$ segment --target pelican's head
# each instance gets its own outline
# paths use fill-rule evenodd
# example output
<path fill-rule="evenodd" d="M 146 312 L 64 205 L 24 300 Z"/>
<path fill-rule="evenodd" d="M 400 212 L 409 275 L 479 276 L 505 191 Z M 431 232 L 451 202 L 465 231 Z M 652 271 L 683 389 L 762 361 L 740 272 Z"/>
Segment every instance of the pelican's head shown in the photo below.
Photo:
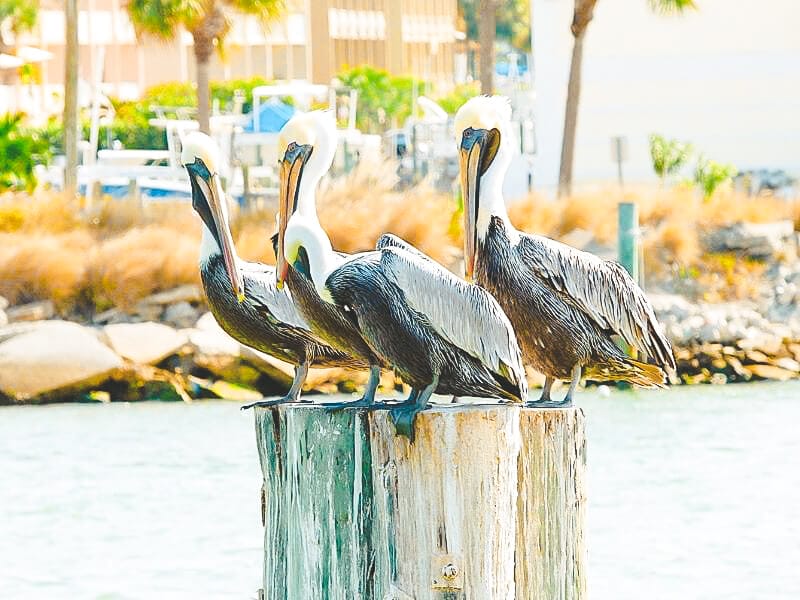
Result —
<path fill-rule="evenodd" d="M 315 211 L 313 190 L 321 178 L 331 167 L 337 147 L 336 123 L 333 114 L 329 111 L 313 111 L 308 113 L 298 114 L 288 121 L 280 132 L 278 143 L 278 158 L 280 166 L 280 187 L 278 221 L 278 241 L 277 274 L 278 287 L 282 286 L 288 271 L 284 245 L 286 228 L 293 214 L 300 208 L 304 211 Z M 311 203 L 307 206 L 302 204 Z"/>
<path fill-rule="evenodd" d="M 455 131 L 460 153 L 460 170 L 465 222 L 465 267 L 467 279 L 471 279 L 474 268 L 477 239 L 477 223 L 481 199 L 481 189 L 493 188 L 490 193 L 501 194 L 502 181 L 513 154 L 513 144 L 510 132 L 511 116 L 511 108 L 508 99 L 502 96 L 479 96 L 469 100 L 458 111 L 455 118 Z"/>
<path fill-rule="evenodd" d="M 244 286 L 241 273 L 237 267 L 234 254 L 233 242 L 228 223 L 227 203 L 221 184 L 219 174 L 220 157 L 218 147 L 210 137 L 200 132 L 192 132 L 187 135 L 182 143 L 181 162 L 188 172 L 192 191 L 192 206 L 199 215 L 222 256 L 234 294 L 240 302 L 244 299 Z"/>

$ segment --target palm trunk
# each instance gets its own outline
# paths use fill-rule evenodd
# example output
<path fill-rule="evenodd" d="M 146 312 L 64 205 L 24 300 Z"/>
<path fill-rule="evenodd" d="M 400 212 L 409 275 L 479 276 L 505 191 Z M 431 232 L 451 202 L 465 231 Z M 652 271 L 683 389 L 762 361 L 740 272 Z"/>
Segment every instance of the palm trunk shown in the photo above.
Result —
<path fill-rule="evenodd" d="M 78 19 L 77 0 L 65 0 L 65 35 L 66 39 L 65 60 L 64 115 L 63 141 L 66 160 L 64 179 L 64 189 L 69 199 L 73 198 L 76 192 L 77 182 L 78 141 Z"/>
<path fill-rule="evenodd" d="M 197 79 L 197 95 L 198 103 L 197 118 L 200 131 L 210 134 L 210 96 L 209 73 L 210 54 L 197 52 L 197 43 L 195 43 L 195 51 Z"/>
<path fill-rule="evenodd" d="M 584 34 L 582 30 L 575 38 L 571 61 L 565 113 L 564 129 L 562 143 L 558 194 L 562 196 L 571 194 L 572 188 L 574 154 L 577 120 L 581 88 L 581 72 Z"/>
<path fill-rule="evenodd" d="M 492 94 L 494 90 L 494 71 L 495 67 L 494 46 L 496 34 L 496 0 L 480 0 L 478 18 L 478 35 L 480 48 L 479 53 L 479 61 L 481 92 L 483 94 Z"/>

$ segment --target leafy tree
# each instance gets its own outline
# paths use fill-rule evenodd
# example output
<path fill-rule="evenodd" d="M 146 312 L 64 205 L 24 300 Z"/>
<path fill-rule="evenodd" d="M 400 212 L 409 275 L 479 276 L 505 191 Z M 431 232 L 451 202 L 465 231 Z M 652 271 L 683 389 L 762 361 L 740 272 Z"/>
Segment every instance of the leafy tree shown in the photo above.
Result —
<path fill-rule="evenodd" d="M 448 114 L 453 115 L 457 112 L 459 108 L 471 98 L 481 93 L 478 87 L 475 83 L 465 83 L 457 86 L 447 94 L 436 99 L 439 104 Z"/>
<path fill-rule="evenodd" d="M 704 200 L 709 200 L 718 187 L 723 183 L 731 179 L 736 172 L 736 168 L 731 164 L 723 164 L 716 161 L 708 160 L 701 156 L 696 167 L 694 177 L 695 182 L 699 185 L 703 192 Z"/>
<path fill-rule="evenodd" d="M 36 23 L 38 16 L 38 2 L 35 0 L 0 0 L 0 53 L 7 53 L 12 47 L 9 40 L 4 37 L 4 33 L 11 32 L 15 38 L 21 33 L 31 30 Z M 13 72 L 9 70 L 0 78 L 0 83 L 7 83 Z"/>
<path fill-rule="evenodd" d="M 652 134 L 649 139 L 650 141 L 650 152 L 654 171 L 660 177 L 663 186 L 666 177 L 675 173 L 686 163 L 691 155 L 692 149 L 691 144 L 672 139 L 668 139 L 663 136 L 656 134 Z"/>
<path fill-rule="evenodd" d="M 531 45 L 530 0 L 502 0 L 495 6 L 496 22 L 496 38 L 507 42 L 514 48 L 524 52 L 530 51 Z M 477 41 L 479 27 L 478 8 L 479 0 L 459 0 L 459 4 L 466 27 L 466 34 L 468 39 Z"/>
<path fill-rule="evenodd" d="M 139 35 L 151 35 L 164 40 L 171 40 L 175 38 L 180 28 L 186 29 L 193 37 L 197 77 L 197 94 L 198 120 L 201 131 L 209 132 L 210 106 L 209 65 L 214 49 L 222 53 L 225 38 L 230 29 L 230 14 L 233 10 L 258 16 L 266 21 L 277 17 L 284 8 L 283 0 L 172 0 L 130 0 L 127 7 L 134 26 Z"/>
<path fill-rule="evenodd" d="M 34 171 L 34 164 L 47 162 L 49 155 L 48 142 L 34 132 L 24 131 L 21 127 L 23 115 L 19 114 L 8 114 L 0 117 L 0 193 L 9 190 L 24 190 L 30 192 L 35 188 L 37 183 Z"/>
<path fill-rule="evenodd" d="M 358 90 L 357 126 L 367 132 L 379 132 L 403 122 L 411 113 L 414 84 L 423 94 L 425 83 L 408 76 L 392 76 L 385 70 L 373 68 L 369 64 L 347 69 L 337 74 L 337 78 L 343 85 Z"/>
<path fill-rule="evenodd" d="M 571 193 L 573 174 L 574 152 L 578 110 L 581 88 L 581 75 L 583 44 L 586 30 L 593 17 L 593 11 L 598 0 L 575 0 L 571 31 L 574 38 L 574 43 L 571 61 L 567 95 L 559 177 L 559 195 Z M 679 13 L 687 9 L 695 8 L 694 0 L 647 0 L 653 10 L 662 14 Z"/>

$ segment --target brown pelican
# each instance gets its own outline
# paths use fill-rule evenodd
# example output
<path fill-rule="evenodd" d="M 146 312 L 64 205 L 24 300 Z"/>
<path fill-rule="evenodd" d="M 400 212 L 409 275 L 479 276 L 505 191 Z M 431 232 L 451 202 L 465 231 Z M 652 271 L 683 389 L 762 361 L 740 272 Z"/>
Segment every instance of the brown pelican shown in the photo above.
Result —
<path fill-rule="evenodd" d="M 184 141 L 181 160 L 189 173 L 192 191 L 192 206 L 202 219 L 202 235 L 200 265 L 201 280 L 212 312 L 223 329 L 239 342 L 295 365 L 294 379 L 287 395 L 279 400 L 258 402 L 244 407 L 271 405 L 283 402 L 299 402 L 301 389 L 311 365 L 359 367 L 363 365 L 346 354 L 322 343 L 313 335 L 302 316 L 297 312 L 287 291 L 277 289 L 275 269 L 267 265 L 243 261 L 236 254 L 228 222 L 227 206 L 218 175 L 219 154 L 215 143 L 205 134 L 195 132 L 189 134 Z"/>
<path fill-rule="evenodd" d="M 413 388 L 409 400 L 391 409 L 398 433 L 412 436 L 414 416 L 426 406 L 433 392 L 461 396 L 498 397 L 519 402 L 526 398 L 527 388 L 519 348 L 510 322 L 494 298 L 483 289 L 459 279 L 430 258 L 394 236 L 386 235 L 381 238 L 376 251 L 347 256 L 333 251 L 329 238 L 321 227 L 310 204 L 290 194 L 282 199 L 279 217 L 279 249 L 278 278 L 287 273 L 292 287 L 290 264 L 320 301 L 334 307 L 350 322 L 372 349 Z M 333 145 L 335 134 L 326 114 L 307 114 L 302 126 L 289 127 L 284 163 L 288 179 L 301 188 L 308 172 L 319 179 L 320 162 L 313 166 L 310 158 Z"/>
<path fill-rule="evenodd" d="M 511 110 L 507 98 L 482 96 L 471 99 L 457 112 L 454 130 L 460 145 L 461 181 L 464 200 L 466 275 L 494 295 L 514 325 L 526 362 L 547 376 L 541 398 L 530 405 L 551 405 L 550 389 L 556 379 L 572 381 L 562 405 L 569 404 L 583 372 L 591 380 L 623 380 L 641 386 L 661 386 L 665 381 L 664 369 L 675 369 L 675 363 L 670 343 L 663 334 L 648 300 L 622 266 L 542 236 L 518 232 L 509 221 L 502 193 L 502 183 L 513 153 L 513 138 L 510 131 Z M 612 336 L 617 336 L 634 348 L 646 354 L 654 365 L 630 359 L 614 342 Z"/>
<path fill-rule="evenodd" d="M 279 285 L 286 281 L 298 311 L 308 323 L 316 336 L 331 346 L 369 365 L 370 376 L 363 396 L 359 400 L 325 405 L 330 409 L 373 405 L 383 362 L 362 336 L 357 325 L 344 309 L 321 299 L 310 278 L 308 260 L 304 255 L 293 256 L 291 260 L 285 260 L 283 239 L 290 217 L 306 220 L 309 224 L 322 231 L 316 212 L 316 189 L 321 179 L 331 167 L 337 147 L 336 125 L 332 114 L 324 110 L 295 115 L 286 125 L 279 134 L 280 189 L 278 223 L 278 253 Z"/>

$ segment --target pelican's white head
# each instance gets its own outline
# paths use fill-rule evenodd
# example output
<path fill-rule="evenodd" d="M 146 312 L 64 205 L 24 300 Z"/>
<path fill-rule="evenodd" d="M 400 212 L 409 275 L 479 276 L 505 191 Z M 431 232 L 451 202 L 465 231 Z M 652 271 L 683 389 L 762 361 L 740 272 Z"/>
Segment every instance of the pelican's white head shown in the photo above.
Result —
<path fill-rule="evenodd" d="M 203 222 L 203 240 L 201 248 L 201 262 L 205 262 L 218 253 L 222 255 L 226 271 L 230 280 L 233 292 L 240 301 L 244 299 L 244 287 L 242 275 L 236 264 L 235 250 L 229 226 L 227 202 L 219 177 L 220 155 L 217 145 L 208 135 L 198 132 L 192 132 L 187 135 L 182 143 L 181 162 L 189 174 L 192 192 L 192 206 Z"/>
<path fill-rule="evenodd" d="M 485 237 L 492 216 L 498 216 L 508 222 L 502 191 L 503 180 L 514 154 L 514 139 L 511 128 L 511 108 L 508 98 L 501 96 L 479 96 L 469 100 L 458 111 L 455 118 L 455 133 L 459 146 L 462 193 L 464 202 L 465 232 L 465 263 L 467 279 L 472 277 L 478 237 Z"/>
<path fill-rule="evenodd" d="M 337 147 L 336 123 L 332 111 L 313 111 L 296 115 L 285 124 L 279 135 L 278 144 L 278 158 L 280 166 L 280 190 L 278 218 L 278 242 L 277 273 L 278 285 L 282 286 L 288 271 L 284 245 L 286 229 L 291 220 L 305 219 L 312 225 L 319 227 L 316 213 L 315 198 L 315 190 L 321 178 L 331 167 Z"/>

